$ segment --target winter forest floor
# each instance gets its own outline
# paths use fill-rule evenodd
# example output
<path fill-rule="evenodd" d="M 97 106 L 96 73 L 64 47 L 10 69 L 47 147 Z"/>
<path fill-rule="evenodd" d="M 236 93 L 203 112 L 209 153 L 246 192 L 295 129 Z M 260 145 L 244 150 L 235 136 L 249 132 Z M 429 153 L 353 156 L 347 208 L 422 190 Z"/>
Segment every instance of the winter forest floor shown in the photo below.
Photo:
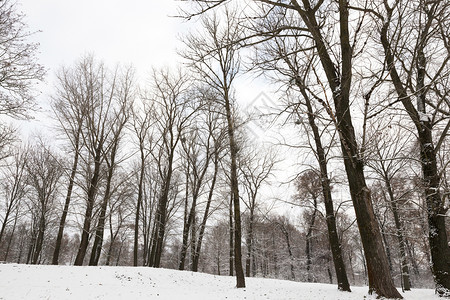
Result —
<path fill-rule="evenodd" d="M 375 299 L 375 296 L 367 296 L 368 287 L 352 287 L 353 293 L 339 292 L 334 284 L 305 283 L 261 278 L 247 278 L 247 289 L 235 289 L 235 277 L 213 275 L 183 271 L 142 267 L 86 267 L 4 264 L 0 264 L 0 299 L 14 300 L 19 299 L 126 299 L 194 299 L 198 300 L 209 299 L 294 299 L 298 300 L 309 299 L 317 300 L 322 299 Z M 406 300 L 416 300 L 439 299 L 432 289 L 416 289 L 402 294 Z"/>

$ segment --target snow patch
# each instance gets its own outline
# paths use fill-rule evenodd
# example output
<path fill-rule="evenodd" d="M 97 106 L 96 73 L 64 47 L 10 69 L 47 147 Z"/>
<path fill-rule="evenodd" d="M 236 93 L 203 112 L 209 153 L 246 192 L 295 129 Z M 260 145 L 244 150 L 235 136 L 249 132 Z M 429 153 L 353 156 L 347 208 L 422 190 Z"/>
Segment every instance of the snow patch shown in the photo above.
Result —
<path fill-rule="evenodd" d="M 213 275 L 201 273 L 144 267 L 89 267 L 1 264 L 0 269 L 0 299 L 10 300 L 33 299 L 147 299 L 212 299 L 216 300 L 223 299 L 273 299 L 318 300 L 322 299 L 349 300 L 374 299 L 373 295 L 369 296 L 367 287 L 352 287 L 352 293 L 338 291 L 337 285 L 312 283 L 305 283 L 271 279 L 255 278 L 246 278 L 247 289 L 235 289 L 236 281 L 234 277 Z M 405 300 L 439 299 L 431 289 L 416 289 L 402 294 Z"/>

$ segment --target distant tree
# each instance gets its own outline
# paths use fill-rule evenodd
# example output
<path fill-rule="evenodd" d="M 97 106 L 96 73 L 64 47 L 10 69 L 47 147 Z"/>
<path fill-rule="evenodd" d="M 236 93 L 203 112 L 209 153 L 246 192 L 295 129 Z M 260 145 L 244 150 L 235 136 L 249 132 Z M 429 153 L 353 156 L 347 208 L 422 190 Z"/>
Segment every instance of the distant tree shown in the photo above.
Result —
<path fill-rule="evenodd" d="M 60 160 L 57 155 L 50 150 L 45 144 L 40 145 L 36 145 L 30 149 L 29 156 L 26 164 L 28 184 L 33 188 L 29 198 L 32 205 L 33 220 L 34 228 L 29 256 L 29 259 L 32 264 L 37 264 L 39 260 L 44 243 L 44 239 L 49 223 L 53 220 L 55 209 L 57 193 L 60 186 L 60 181 L 63 171 Z"/>
<path fill-rule="evenodd" d="M 396 192 L 395 185 L 395 180 L 406 175 L 406 165 L 411 162 L 404 158 L 409 156 L 409 149 L 408 147 L 412 137 L 399 127 L 389 131 L 384 131 L 381 129 L 391 125 L 392 121 L 385 124 L 379 120 L 379 125 L 372 130 L 374 135 L 370 140 L 372 141 L 366 146 L 367 160 L 367 164 L 381 180 L 383 188 L 379 190 L 386 201 L 394 218 L 394 222 L 396 231 L 395 233 L 398 242 L 400 255 L 400 260 L 402 272 L 402 287 L 407 291 L 411 290 L 410 283 L 410 274 L 407 262 L 406 243 L 403 222 L 400 212 L 402 200 L 409 194 Z"/>
<path fill-rule="evenodd" d="M 245 272 L 247 277 L 250 277 L 251 271 L 251 260 L 254 255 L 253 250 L 253 226 L 254 226 L 256 210 L 258 206 L 257 197 L 259 196 L 262 185 L 267 182 L 273 171 L 276 162 L 274 154 L 267 150 L 261 147 L 261 152 L 255 149 L 251 149 L 250 152 L 244 154 L 243 150 L 241 154 L 239 166 L 243 179 L 243 185 L 247 195 L 247 199 L 243 201 L 248 210 L 247 235 L 246 239 L 247 251 Z"/>
<path fill-rule="evenodd" d="M 289 272 L 290 270 L 289 279 L 291 280 L 295 280 L 296 278 L 295 273 L 295 269 L 294 262 L 295 264 L 295 259 L 293 255 L 293 248 L 291 236 L 292 226 L 289 222 L 287 218 L 283 217 L 280 217 L 276 222 L 283 235 L 284 239 L 286 243 L 286 246 L 289 257 Z"/>
<path fill-rule="evenodd" d="M 308 282 L 312 282 L 311 268 L 313 251 L 312 242 L 313 233 L 315 230 L 316 223 L 320 213 L 318 209 L 319 200 L 323 197 L 321 189 L 320 178 L 314 171 L 310 170 L 304 173 L 299 177 L 296 185 L 297 193 L 295 196 L 296 200 L 300 202 L 300 205 L 308 208 L 304 215 L 306 219 L 306 245 L 305 249 L 307 278 Z"/>

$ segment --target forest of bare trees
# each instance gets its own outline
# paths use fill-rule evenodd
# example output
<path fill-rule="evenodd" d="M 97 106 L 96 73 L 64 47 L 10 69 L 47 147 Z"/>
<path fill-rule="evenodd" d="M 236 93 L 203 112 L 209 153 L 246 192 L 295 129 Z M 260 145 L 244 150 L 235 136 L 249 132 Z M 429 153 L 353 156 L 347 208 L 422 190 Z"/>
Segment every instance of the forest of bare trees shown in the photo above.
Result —
<path fill-rule="evenodd" d="M 194 30 L 181 37 L 180 64 L 177 68 L 153 68 L 149 81 L 139 83 L 134 67 L 110 66 L 93 54 L 83 55 L 56 71 L 50 99 L 51 139 L 44 132 L 26 141 L 20 138 L 20 132 L 0 119 L 0 261 L 31 264 L 149 266 L 236 276 L 236 288 L 246 287 L 245 277 L 265 277 L 336 284 L 339 290 L 351 292 L 351 285 L 368 285 L 369 293 L 388 298 L 402 298 L 396 287 L 405 291 L 423 287 L 434 288 L 439 296 L 450 297 L 449 147 L 450 113 L 450 2 L 417 0 L 335 1 L 319 0 L 283 1 L 261 0 L 249 1 L 201 0 L 180 3 L 179 18 L 200 20 Z M 38 45 L 27 41 L 30 35 L 13 1 L 5 0 L 0 7 L 0 115 L 19 120 L 30 118 L 37 109 L 32 85 L 44 79 L 44 70 L 35 57 Z M 250 114 L 241 107 L 237 85 L 241 75 L 260 77 L 274 89 L 269 114 Z M 270 142 L 253 137 L 252 121 L 265 119 L 272 125 Z"/>

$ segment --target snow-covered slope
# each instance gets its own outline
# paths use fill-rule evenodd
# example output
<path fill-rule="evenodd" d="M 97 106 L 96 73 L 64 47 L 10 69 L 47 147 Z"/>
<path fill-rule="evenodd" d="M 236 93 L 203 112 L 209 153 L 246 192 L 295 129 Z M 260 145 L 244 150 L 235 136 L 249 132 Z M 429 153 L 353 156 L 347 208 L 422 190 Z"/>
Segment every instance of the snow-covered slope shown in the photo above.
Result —
<path fill-rule="evenodd" d="M 2 264 L 0 268 L 0 299 L 14 300 L 19 299 L 128 299 L 132 300 L 139 299 L 195 299 L 199 300 L 208 299 L 294 299 L 298 300 L 309 299 L 315 300 L 324 299 L 375 299 L 375 296 L 367 296 L 368 287 L 352 287 L 353 293 L 338 292 L 335 285 L 293 282 L 289 281 L 257 278 L 247 278 L 247 289 L 234 289 L 235 277 L 217 276 L 206 274 L 172 270 L 141 267 L 84 267 L 62 266 L 39 266 L 8 264 Z M 431 289 L 417 289 L 410 292 L 403 294 L 406 300 L 439 299 Z"/>

